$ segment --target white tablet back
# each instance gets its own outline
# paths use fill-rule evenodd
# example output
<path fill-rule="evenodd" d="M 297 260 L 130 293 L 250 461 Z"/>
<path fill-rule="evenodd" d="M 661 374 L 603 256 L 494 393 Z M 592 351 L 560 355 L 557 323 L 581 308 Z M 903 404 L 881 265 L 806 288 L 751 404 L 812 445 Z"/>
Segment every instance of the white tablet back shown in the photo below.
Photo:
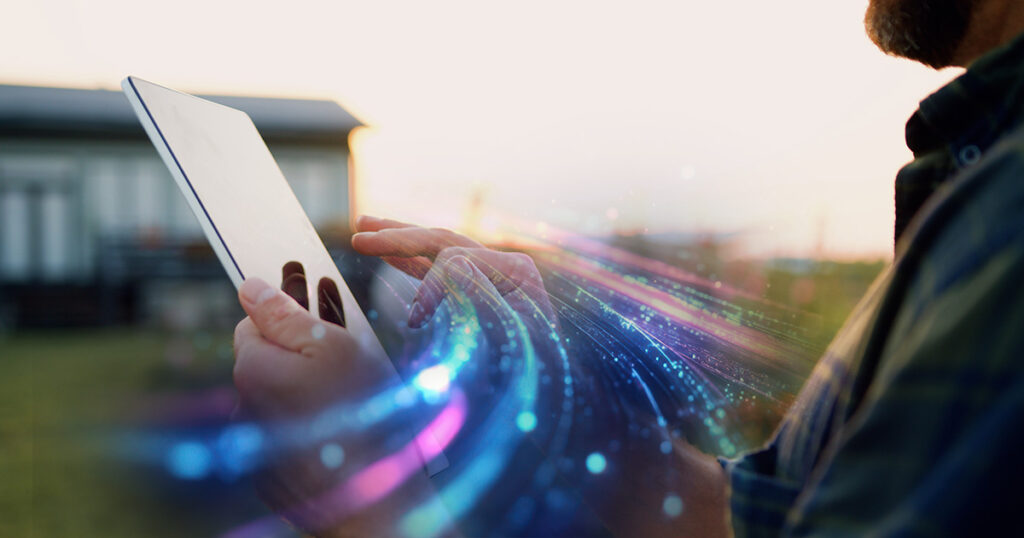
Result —
<path fill-rule="evenodd" d="M 329 254 L 251 120 L 244 112 L 129 76 L 121 84 L 141 122 L 201 224 L 206 236 L 236 287 L 246 278 L 258 277 L 273 285 L 281 282 L 283 264 L 296 260 L 304 266 L 311 309 L 316 313 L 317 285 L 322 277 L 332 278 L 338 285 L 347 328 L 368 354 L 384 361 L 389 360 Z M 447 465 L 442 455 L 430 468 L 435 472 Z"/>
<path fill-rule="evenodd" d="M 283 264 L 292 261 L 301 262 L 305 271 L 311 307 L 316 306 L 317 284 L 322 277 L 334 279 L 341 293 L 347 328 L 369 349 L 384 354 L 379 343 L 339 273 L 336 266 L 251 120 L 244 112 L 206 100 L 159 86 L 134 77 L 127 77 L 122 86 L 138 112 L 141 107 L 143 124 L 202 225 L 208 239 L 237 288 L 245 278 L 258 277 L 274 285 L 281 282 Z"/>

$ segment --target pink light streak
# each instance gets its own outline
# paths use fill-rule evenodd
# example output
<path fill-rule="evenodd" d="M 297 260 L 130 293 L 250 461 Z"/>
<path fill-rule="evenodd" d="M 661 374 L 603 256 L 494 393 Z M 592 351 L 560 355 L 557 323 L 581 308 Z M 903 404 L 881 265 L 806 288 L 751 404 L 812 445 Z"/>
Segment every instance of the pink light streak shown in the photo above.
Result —
<path fill-rule="evenodd" d="M 324 527 L 359 511 L 379 501 L 395 490 L 416 472 L 424 472 L 425 464 L 438 456 L 454 439 L 465 422 L 467 411 L 467 402 L 463 393 L 454 391 L 450 403 L 422 430 L 412 440 L 399 450 L 371 464 L 357 473 L 350 479 L 300 507 L 290 511 L 293 516 L 286 519 L 303 522 L 315 523 L 313 527 Z"/>
<path fill-rule="evenodd" d="M 466 414 L 466 400 L 460 391 L 453 395 L 452 402 L 423 430 L 409 443 L 399 451 L 371 465 L 359 473 L 343 486 L 340 493 L 340 498 L 352 500 L 349 504 L 354 510 L 358 510 L 381 499 L 407 479 L 412 473 L 421 470 L 423 465 L 439 455 L 445 446 L 451 443 L 464 422 Z"/>
<path fill-rule="evenodd" d="M 736 325 L 725 319 L 688 304 L 669 294 L 639 282 L 629 280 L 623 276 L 606 270 L 589 259 L 566 255 L 544 257 L 552 265 L 563 271 L 576 274 L 588 280 L 614 290 L 648 306 L 680 325 L 712 334 L 734 344 L 763 356 L 778 357 L 783 353 L 784 348 L 756 330 Z"/>

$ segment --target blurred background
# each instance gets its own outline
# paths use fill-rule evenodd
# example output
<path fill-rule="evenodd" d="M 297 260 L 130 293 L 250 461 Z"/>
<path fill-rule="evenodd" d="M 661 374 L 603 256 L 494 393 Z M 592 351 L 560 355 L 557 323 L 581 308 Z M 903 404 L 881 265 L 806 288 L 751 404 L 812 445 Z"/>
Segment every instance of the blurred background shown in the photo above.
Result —
<path fill-rule="evenodd" d="M 129 431 L 202 432 L 224 426 L 233 407 L 231 329 L 242 316 L 230 284 L 179 192 L 118 90 L 128 73 L 249 112 L 358 298 L 371 310 L 377 263 L 348 251 L 351 219 L 364 213 L 456 229 L 500 247 L 567 235 L 597 241 L 801 312 L 801 328 L 814 349 L 823 349 L 863 291 L 892 256 L 892 178 L 911 155 L 902 142 L 903 124 L 919 100 L 955 75 L 882 56 L 862 34 L 865 3 L 723 1 L 543 2 L 201 2 L 149 3 L 120 1 L 41 0 L 0 5 L 0 187 L 0 536 L 215 536 L 261 520 L 268 534 L 288 533 L 262 510 L 243 474 L 170 442 L 124 454 L 112 452 L 108 440 Z"/>

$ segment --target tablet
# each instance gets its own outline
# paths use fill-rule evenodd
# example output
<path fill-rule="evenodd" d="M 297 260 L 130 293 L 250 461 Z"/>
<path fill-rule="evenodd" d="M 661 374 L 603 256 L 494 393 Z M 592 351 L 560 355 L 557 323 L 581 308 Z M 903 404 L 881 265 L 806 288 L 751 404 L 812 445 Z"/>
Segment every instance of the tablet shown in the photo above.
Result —
<path fill-rule="evenodd" d="M 366 354 L 391 363 L 329 254 L 249 116 L 242 111 L 129 76 L 121 84 L 135 113 L 200 223 L 205 235 L 236 288 L 247 278 L 258 277 L 273 285 L 281 281 L 283 265 L 298 261 L 303 266 L 310 305 L 317 313 L 317 286 L 322 278 L 330 278 L 337 284 L 346 326 Z M 427 464 L 427 472 L 432 475 L 448 466 L 447 460 L 441 455 Z M 435 447 L 422 447 L 426 453 L 439 454 Z"/>

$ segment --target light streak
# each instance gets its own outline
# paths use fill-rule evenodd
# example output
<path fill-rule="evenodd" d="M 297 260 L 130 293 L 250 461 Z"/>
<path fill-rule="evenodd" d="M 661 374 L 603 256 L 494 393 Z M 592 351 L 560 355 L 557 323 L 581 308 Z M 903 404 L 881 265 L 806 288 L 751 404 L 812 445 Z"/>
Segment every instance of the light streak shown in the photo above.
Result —
<path fill-rule="evenodd" d="M 325 470 L 342 477 L 328 492 L 292 510 L 296 519 L 326 513 L 338 520 L 389 498 L 436 453 L 420 454 L 415 440 L 431 435 L 453 465 L 433 479 L 438 493 L 431 498 L 406 500 L 409 508 L 395 523 L 394 533 L 413 538 L 432 538 L 445 534 L 454 521 L 467 534 L 552 534 L 571 532 L 585 502 L 578 494 L 599 479 L 606 492 L 615 492 L 615 477 L 637 463 L 623 459 L 623 453 L 644 454 L 654 468 L 674 457 L 673 443 L 689 442 L 709 452 L 732 456 L 756 442 L 742 432 L 743 415 L 754 411 L 779 415 L 792 399 L 817 352 L 802 334 L 796 311 L 767 302 L 716 277 L 707 278 L 546 226 L 544 239 L 529 238 L 558 319 L 549 319 L 529 297 L 512 307 L 502 296 L 486 296 L 474 305 L 460 289 L 450 295 L 423 333 L 424 342 L 402 359 L 407 382 L 379 387 L 365 400 L 341 400 L 313 415 L 202 436 L 138 438 L 132 450 L 165 453 L 164 463 L 182 479 L 240 475 L 259 470 L 270 457 L 311 449 Z M 361 457 L 356 447 L 364 436 L 410 428 L 412 440 L 399 445 L 386 444 L 376 458 Z M 685 509 L 678 494 L 665 490 L 650 517 L 678 517 Z M 168 457 L 179 450 L 175 468 Z"/>

